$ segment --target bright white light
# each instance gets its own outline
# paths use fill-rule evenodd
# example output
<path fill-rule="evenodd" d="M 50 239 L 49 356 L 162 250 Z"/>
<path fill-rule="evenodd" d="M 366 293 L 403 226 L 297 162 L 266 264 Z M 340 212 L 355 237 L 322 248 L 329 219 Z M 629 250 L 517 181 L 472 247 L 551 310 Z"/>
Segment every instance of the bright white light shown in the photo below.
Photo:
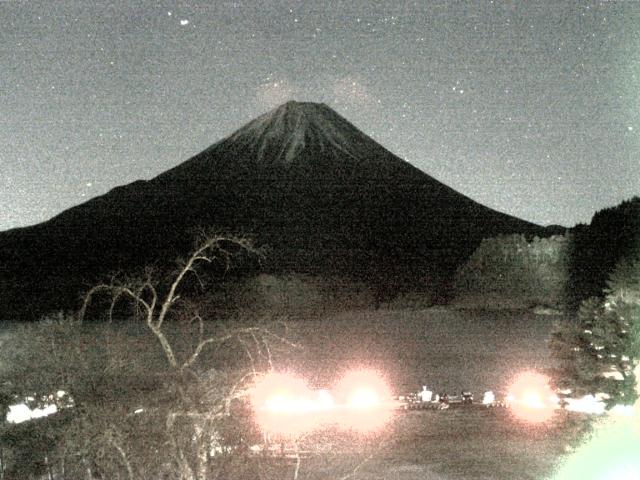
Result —
<path fill-rule="evenodd" d="M 328 410 L 334 407 L 334 402 L 333 398 L 331 394 L 328 390 L 318 390 L 317 393 L 317 405 L 318 409 L 323 410 Z"/>
<path fill-rule="evenodd" d="M 541 397 L 539 393 L 534 391 L 525 392 L 522 398 L 522 403 L 526 406 L 530 408 L 545 408 L 546 406 Z"/>
<path fill-rule="evenodd" d="M 289 397 L 285 394 L 275 394 L 269 398 L 265 402 L 265 408 L 270 411 L 275 412 L 281 412 L 300 411 L 302 410 L 301 399 L 297 399 Z"/>
<path fill-rule="evenodd" d="M 9 411 L 6 418 L 7 422 L 12 423 L 20 423 L 30 419 L 31 411 L 27 405 L 23 403 L 24 404 L 12 405 L 9 407 Z"/>
<path fill-rule="evenodd" d="M 553 396 L 548 384 L 548 377 L 534 371 L 527 371 L 519 374 L 515 379 L 509 390 L 511 398 L 507 401 L 513 412 L 519 419 L 534 423 L 541 423 L 546 422 L 553 417 L 553 413 L 557 405 L 553 401 Z"/>
<path fill-rule="evenodd" d="M 180 25 L 185 26 L 189 24 L 189 20 L 183 19 L 184 20 L 180 20 Z"/>
<path fill-rule="evenodd" d="M 313 392 L 307 392 L 305 396 L 293 395 L 289 392 L 277 393 L 268 398 L 265 402 L 265 409 L 275 413 L 308 413 L 318 411 L 325 411 L 334 408 L 334 401 L 332 396 L 328 390 L 320 390 Z"/>
<path fill-rule="evenodd" d="M 495 401 L 495 395 L 492 391 L 488 391 L 484 393 L 482 403 L 485 405 L 490 405 L 494 403 Z"/>
<path fill-rule="evenodd" d="M 391 412 L 388 402 L 391 398 L 390 392 L 384 380 L 375 372 L 364 370 L 358 370 L 345 375 L 337 387 L 335 395 L 327 390 L 312 390 L 307 387 L 304 381 L 288 373 L 279 373 L 273 372 L 267 375 L 254 386 L 251 397 L 257 420 L 262 430 L 275 435 L 294 437 L 306 432 L 329 425 L 336 425 L 343 429 L 364 432 L 370 432 L 383 427 L 390 418 Z"/>
<path fill-rule="evenodd" d="M 603 402 L 599 401 L 592 395 L 586 395 L 579 399 L 575 399 L 569 398 L 565 399 L 566 403 L 565 409 L 570 411 L 593 414 L 603 414 L 605 411 L 605 405 Z"/>
<path fill-rule="evenodd" d="M 32 410 L 25 404 L 11 405 L 8 412 L 5 420 L 9 423 L 21 423 L 32 419 L 44 417 L 52 414 L 58 411 L 55 404 L 51 404 L 47 405 L 43 408 L 36 408 Z"/>
<path fill-rule="evenodd" d="M 420 397 L 422 402 L 429 402 L 432 400 L 433 392 L 429 390 L 428 390 L 426 386 L 423 386 L 423 389 L 419 394 Z"/>
<path fill-rule="evenodd" d="M 363 388 L 359 388 L 352 393 L 349 399 L 349 405 L 354 408 L 361 409 L 365 409 L 373 407 L 379 404 L 380 400 L 377 394 L 373 389 L 364 387 Z"/>
<path fill-rule="evenodd" d="M 347 372 L 340 381 L 335 390 L 336 395 L 340 404 L 340 399 L 350 407 L 357 409 L 368 409 L 379 406 L 393 398 L 386 382 L 378 372 L 371 370 L 363 369 Z"/>

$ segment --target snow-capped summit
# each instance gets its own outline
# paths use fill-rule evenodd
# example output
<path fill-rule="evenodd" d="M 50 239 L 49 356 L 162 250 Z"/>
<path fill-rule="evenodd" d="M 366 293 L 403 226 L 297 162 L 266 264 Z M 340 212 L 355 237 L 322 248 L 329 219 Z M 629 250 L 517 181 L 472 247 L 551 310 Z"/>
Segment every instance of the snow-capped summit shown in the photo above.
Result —
<path fill-rule="evenodd" d="M 287 164 L 291 164 L 305 147 L 317 148 L 321 152 L 333 152 L 339 155 L 355 156 L 359 153 L 355 149 L 354 139 L 365 140 L 364 135 L 352 126 L 335 112 L 324 104 L 305 102 L 290 101 L 260 116 L 230 136 L 229 141 L 244 144 L 254 152 L 254 157 L 258 162 L 262 162 L 268 157 L 271 162 L 283 162 Z"/>

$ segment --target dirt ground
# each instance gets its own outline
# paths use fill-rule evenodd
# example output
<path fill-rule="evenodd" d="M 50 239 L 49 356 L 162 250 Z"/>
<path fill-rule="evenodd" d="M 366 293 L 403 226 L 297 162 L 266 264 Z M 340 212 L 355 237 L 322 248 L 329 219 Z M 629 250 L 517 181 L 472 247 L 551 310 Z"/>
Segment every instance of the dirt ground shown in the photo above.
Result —
<path fill-rule="evenodd" d="M 390 423 L 385 431 L 375 438 L 352 438 L 348 452 L 334 451 L 330 454 L 321 454 L 302 459 L 297 479 L 412 480 L 538 480 L 552 478 L 554 471 L 567 454 L 566 448 L 577 436 L 583 418 L 560 412 L 549 422 L 541 425 L 531 425 L 516 419 L 505 409 L 489 409 L 478 405 L 439 411 L 420 411 L 400 412 Z"/>

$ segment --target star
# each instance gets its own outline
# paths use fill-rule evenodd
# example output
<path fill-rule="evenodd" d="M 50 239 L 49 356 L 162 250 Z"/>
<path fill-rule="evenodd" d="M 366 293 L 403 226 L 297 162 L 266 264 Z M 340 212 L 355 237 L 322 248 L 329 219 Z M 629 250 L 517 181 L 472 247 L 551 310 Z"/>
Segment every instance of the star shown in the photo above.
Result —
<path fill-rule="evenodd" d="M 577 180 L 592 203 L 563 198 L 566 191 L 551 192 L 554 202 L 567 205 L 553 223 L 570 225 L 590 220 L 594 204 L 599 210 L 637 193 L 638 166 L 627 159 L 636 158 L 640 147 L 634 105 L 638 104 L 639 73 L 635 73 L 633 21 L 640 12 L 640 2 L 607 1 L 604 13 L 597 2 L 575 7 L 575 16 L 560 30 L 541 16 L 540 6 L 525 2 L 517 11 L 494 4 L 470 14 L 465 7 L 423 8 L 416 2 L 403 2 L 401 12 L 375 2 L 315 2 L 313 8 L 287 2 L 252 15 L 241 1 L 168 3 L 143 8 L 119 1 L 119 18 L 132 18 L 123 39 L 101 23 L 103 10 L 89 2 L 77 9 L 74 2 L 53 2 L 46 14 L 36 5 L 26 1 L 20 9 L 9 9 L 3 23 L 3 47 L 9 64 L 3 70 L 11 101 L 3 103 L 9 122 L 0 122 L 0 145 L 9 145 L 1 162 L 10 164 L 9 173 L 37 169 L 17 153 L 28 151 L 28 158 L 36 158 L 41 151 L 53 151 L 50 187 L 41 193 L 50 213 L 77 204 L 76 189 L 93 193 L 87 182 L 105 189 L 157 174 L 186 160 L 185 155 L 216 141 L 267 110 L 291 99 L 326 103 L 366 132 L 378 132 L 380 144 L 398 151 L 422 152 L 413 156 L 414 165 L 427 173 L 444 171 L 453 188 L 529 220 L 543 222 L 546 199 L 520 209 L 501 204 L 496 192 L 469 189 L 471 169 L 460 171 L 459 157 L 472 151 L 487 159 L 487 172 L 501 172 L 497 159 L 507 147 L 529 172 L 511 186 L 521 191 L 533 191 L 532 184 L 557 179 L 558 168 L 581 173 Z M 12 186 L 13 207 L 26 224 L 47 219 L 33 215 L 34 196 Z M 627 179 L 619 189 L 605 188 L 612 180 L 597 166 L 605 156 Z M 135 158 L 134 168 L 106 169 L 122 158 Z M 75 177 L 59 179 L 68 162 L 78 162 Z M 543 12 L 560 22 L 571 9 L 567 7 Z M 68 43 L 79 47 L 67 55 L 46 55 L 46 51 L 66 51 Z M 17 220 L 6 221 L 0 212 L 0 231 L 16 225 Z M 54 187 L 64 181 L 70 193 L 65 197 Z M 532 157 L 539 157 L 549 168 L 540 168 Z M 49 33 L 40 39 L 34 32 L 40 28 Z M 32 136 L 35 129 L 46 125 L 42 135 Z M 446 138 L 447 148 L 439 149 L 440 137 Z M 79 129 L 75 126 L 86 122 L 94 128 Z M 604 145 L 617 145 L 609 153 Z M 595 107 L 601 115 L 589 115 Z M 70 158 L 75 151 L 81 158 Z"/>

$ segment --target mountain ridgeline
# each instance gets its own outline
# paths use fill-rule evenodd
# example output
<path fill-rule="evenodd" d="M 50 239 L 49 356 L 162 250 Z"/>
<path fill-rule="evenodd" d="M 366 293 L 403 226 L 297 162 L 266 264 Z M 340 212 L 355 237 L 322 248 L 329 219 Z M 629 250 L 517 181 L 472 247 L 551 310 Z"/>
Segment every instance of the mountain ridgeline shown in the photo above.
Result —
<path fill-rule="evenodd" d="M 391 295 L 403 289 L 437 286 L 443 293 L 454 269 L 471 254 L 483 238 L 510 233 L 547 236 L 547 229 L 487 208 L 444 185 L 385 149 L 324 104 L 289 102 L 248 123 L 233 134 L 181 164 L 148 181 L 135 181 L 70 209 L 41 224 L 0 233 L 1 288 L 0 309 L 3 315 L 31 319 L 49 310 L 75 307 L 80 292 L 111 271 L 130 272 L 147 265 L 167 266 L 190 249 L 194 228 L 205 227 L 252 237 L 257 245 L 268 247 L 264 269 L 271 272 L 296 272 L 317 275 L 335 275 L 362 280 Z"/>

